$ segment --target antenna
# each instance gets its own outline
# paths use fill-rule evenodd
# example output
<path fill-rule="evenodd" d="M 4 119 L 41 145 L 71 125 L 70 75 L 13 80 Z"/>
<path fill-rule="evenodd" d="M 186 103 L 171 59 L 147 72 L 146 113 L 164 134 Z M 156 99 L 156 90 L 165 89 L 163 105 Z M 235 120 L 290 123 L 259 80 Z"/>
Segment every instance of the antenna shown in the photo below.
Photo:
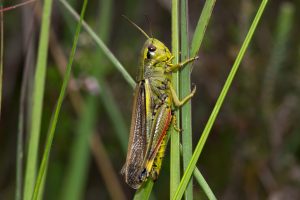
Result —
<path fill-rule="evenodd" d="M 145 37 L 149 39 L 150 38 L 147 33 L 136 24 L 127 17 L 128 16 L 122 15 L 122 17 L 126 19 L 126 20 L 140 31 Z"/>
<path fill-rule="evenodd" d="M 151 38 L 153 38 L 152 27 L 151 21 L 148 15 L 145 15 L 145 17 L 148 23 L 150 31 Z"/>

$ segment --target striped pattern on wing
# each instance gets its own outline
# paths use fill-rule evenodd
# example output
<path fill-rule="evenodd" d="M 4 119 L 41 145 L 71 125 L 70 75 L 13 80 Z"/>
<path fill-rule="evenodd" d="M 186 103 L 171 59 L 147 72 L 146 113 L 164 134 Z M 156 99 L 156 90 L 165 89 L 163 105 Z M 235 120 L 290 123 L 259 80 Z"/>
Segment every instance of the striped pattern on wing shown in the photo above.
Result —
<path fill-rule="evenodd" d="M 124 176 L 126 183 L 135 189 L 139 188 L 142 182 L 139 178 L 142 170 L 143 169 L 143 165 L 145 158 L 147 146 L 146 123 L 146 95 L 144 81 L 140 81 L 136 87 L 135 92 L 135 96 L 133 104 L 133 110 L 131 124 L 130 134 L 129 138 L 128 151 L 127 155 L 126 162 L 121 172 Z"/>

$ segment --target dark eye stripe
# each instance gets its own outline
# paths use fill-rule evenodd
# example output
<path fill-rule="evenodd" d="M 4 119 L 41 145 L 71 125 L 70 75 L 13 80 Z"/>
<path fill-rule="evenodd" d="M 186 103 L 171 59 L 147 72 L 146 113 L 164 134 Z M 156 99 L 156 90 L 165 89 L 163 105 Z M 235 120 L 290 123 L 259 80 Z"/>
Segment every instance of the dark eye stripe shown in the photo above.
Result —
<path fill-rule="evenodd" d="M 149 50 L 147 53 L 147 59 L 150 59 L 151 57 Z"/>

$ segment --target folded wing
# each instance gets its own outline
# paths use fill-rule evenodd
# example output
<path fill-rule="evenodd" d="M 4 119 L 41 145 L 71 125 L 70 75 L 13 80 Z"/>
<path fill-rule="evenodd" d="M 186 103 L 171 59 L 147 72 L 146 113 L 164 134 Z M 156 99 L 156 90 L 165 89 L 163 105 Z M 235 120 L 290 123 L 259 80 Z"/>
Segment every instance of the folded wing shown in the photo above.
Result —
<path fill-rule="evenodd" d="M 135 189 L 139 188 L 142 182 L 139 178 L 142 170 L 146 152 L 147 148 L 146 119 L 146 95 L 144 82 L 140 81 L 136 87 L 135 91 L 135 95 L 133 105 L 133 110 L 131 122 L 131 126 L 129 140 L 126 162 L 121 172 L 124 176 L 126 183 Z"/>

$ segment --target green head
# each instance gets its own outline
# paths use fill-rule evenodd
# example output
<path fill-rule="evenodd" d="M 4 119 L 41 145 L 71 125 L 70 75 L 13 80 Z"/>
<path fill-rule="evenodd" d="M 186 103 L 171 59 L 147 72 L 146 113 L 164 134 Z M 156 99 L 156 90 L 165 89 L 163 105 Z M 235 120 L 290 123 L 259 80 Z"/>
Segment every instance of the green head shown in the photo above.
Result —
<path fill-rule="evenodd" d="M 135 27 L 147 38 L 146 42 L 145 42 L 141 52 L 140 64 L 139 68 L 138 79 L 137 81 L 142 80 L 144 76 L 145 66 L 150 64 L 151 65 L 155 64 L 159 62 L 163 62 L 168 61 L 171 57 L 172 55 L 167 47 L 160 41 L 152 37 L 150 38 L 148 34 L 146 32 L 133 22 L 127 17 L 123 15 L 124 18 Z"/>
<path fill-rule="evenodd" d="M 171 56 L 171 54 L 168 48 L 160 41 L 154 38 L 148 38 L 144 44 L 144 45 L 141 52 L 143 62 L 146 60 L 151 60 L 151 59 L 159 61 L 167 61 Z"/>
<path fill-rule="evenodd" d="M 156 65 L 155 64 L 164 62 L 169 61 L 172 55 L 170 51 L 162 42 L 157 39 L 153 38 L 148 38 L 144 44 L 141 53 L 139 64 L 139 70 L 138 74 L 137 81 L 144 79 L 145 67 L 153 67 Z"/>

